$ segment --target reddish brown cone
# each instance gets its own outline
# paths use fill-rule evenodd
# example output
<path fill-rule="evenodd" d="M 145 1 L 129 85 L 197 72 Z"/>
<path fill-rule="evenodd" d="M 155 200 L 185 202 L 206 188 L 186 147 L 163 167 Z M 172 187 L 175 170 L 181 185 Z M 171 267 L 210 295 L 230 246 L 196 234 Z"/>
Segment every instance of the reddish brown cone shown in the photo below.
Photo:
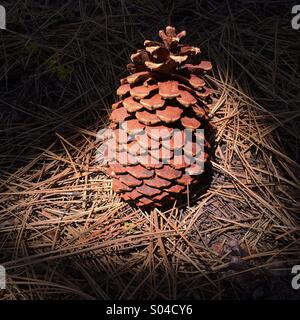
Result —
<path fill-rule="evenodd" d="M 199 168 L 207 161 L 210 145 L 206 142 L 208 132 L 201 135 L 195 130 L 208 128 L 208 113 L 212 90 L 207 88 L 204 76 L 212 67 L 210 62 L 201 60 L 199 48 L 179 43 L 186 34 L 184 30 L 176 35 L 175 28 L 169 26 L 159 32 L 162 42 L 145 40 L 144 48 L 131 55 L 131 63 L 126 66 L 131 75 L 121 80 L 121 85 L 117 90 L 120 100 L 114 104 L 110 119 L 115 132 L 121 129 L 129 134 L 136 133 L 130 140 L 124 143 L 124 138 L 120 133 L 116 133 L 116 153 L 129 161 L 122 161 L 115 156 L 110 158 L 108 165 L 108 172 L 113 179 L 113 190 L 120 194 L 121 198 L 142 207 L 151 206 L 160 206 L 165 203 L 172 204 L 175 198 L 181 197 L 188 191 L 188 187 L 196 184 L 199 176 Z M 183 133 L 186 128 L 190 133 L 189 140 L 179 141 L 177 136 L 173 136 L 173 131 L 179 130 Z M 200 135 L 204 144 L 204 152 L 198 154 L 196 145 Z M 192 146 L 191 150 L 183 155 L 177 154 L 185 146 Z M 195 162 L 188 161 L 191 157 L 195 157 Z M 112 140 L 107 140 L 108 148 Z"/>

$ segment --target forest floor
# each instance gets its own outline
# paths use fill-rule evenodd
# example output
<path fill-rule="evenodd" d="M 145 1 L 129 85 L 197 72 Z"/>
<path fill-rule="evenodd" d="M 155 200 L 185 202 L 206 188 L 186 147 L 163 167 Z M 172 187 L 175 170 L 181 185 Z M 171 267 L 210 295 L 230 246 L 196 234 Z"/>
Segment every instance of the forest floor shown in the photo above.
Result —
<path fill-rule="evenodd" d="M 0 291 L 1 299 L 267 299 L 299 299 L 299 293 L 291 288 L 291 267 L 300 263 L 299 161 L 300 71 L 300 32 L 291 28 L 291 1 L 234 1 L 176 1 L 141 0 L 125 1 L 34 1 L 18 1 L 1 1 L 7 10 L 7 31 L 0 31 L 0 106 L 1 110 L 0 165 L 0 264 L 7 269 L 7 289 Z M 187 31 L 186 42 L 201 47 L 204 56 L 213 62 L 213 72 L 206 78 L 217 90 L 218 102 L 210 112 L 216 132 L 216 151 L 212 161 L 213 179 L 204 195 L 188 198 L 185 205 L 175 205 L 166 211 L 155 209 L 147 213 L 123 202 L 112 192 L 110 179 L 96 161 L 97 131 L 106 126 L 111 104 L 115 101 L 119 79 L 127 74 L 125 67 L 132 52 L 141 47 L 145 39 L 157 39 L 158 30 L 170 24 Z"/>

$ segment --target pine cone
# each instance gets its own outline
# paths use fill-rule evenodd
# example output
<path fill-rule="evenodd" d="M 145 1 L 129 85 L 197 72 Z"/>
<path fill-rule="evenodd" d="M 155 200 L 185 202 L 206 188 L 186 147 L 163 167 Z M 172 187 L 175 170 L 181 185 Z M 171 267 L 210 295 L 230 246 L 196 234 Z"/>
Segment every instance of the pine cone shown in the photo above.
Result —
<path fill-rule="evenodd" d="M 206 86 L 203 75 L 212 68 L 211 63 L 200 59 L 200 49 L 196 47 L 180 44 L 180 40 L 187 34 L 184 30 L 176 35 L 175 28 L 168 26 L 165 31 L 161 30 L 158 34 L 164 43 L 146 40 L 144 44 L 145 48 L 131 55 L 131 63 L 126 66 L 131 75 L 121 80 L 121 85 L 116 91 L 121 100 L 112 105 L 112 112 L 110 116 L 110 134 L 106 135 L 106 153 L 108 168 L 108 173 L 113 179 L 113 190 L 119 194 L 123 200 L 132 202 L 141 207 L 171 204 L 177 198 L 190 191 L 192 186 L 199 182 L 208 161 L 210 146 L 207 137 L 209 126 L 208 110 L 212 100 L 211 96 L 212 90 Z"/>

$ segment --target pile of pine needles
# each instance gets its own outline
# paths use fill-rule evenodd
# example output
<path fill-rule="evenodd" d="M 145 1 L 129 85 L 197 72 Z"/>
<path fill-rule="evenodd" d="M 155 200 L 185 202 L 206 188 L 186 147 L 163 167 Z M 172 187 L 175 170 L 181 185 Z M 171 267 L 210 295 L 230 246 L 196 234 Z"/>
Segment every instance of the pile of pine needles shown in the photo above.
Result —
<path fill-rule="evenodd" d="M 19 1 L 2 1 L 7 10 L 8 30 L 0 32 L 0 104 L 1 110 L 0 167 L 0 263 L 7 269 L 7 289 L 0 291 L 1 299 L 161 299 L 292 298 L 297 294 L 291 289 L 289 276 L 292 265 L 300 264 L 299 171 L 299 102 L 300 46 L 299 33 L 290 27 L 291 4 L 286 0 L 275 4 L 271 1 L 236 1 L 232 3 L 213 1 L 111 1 Z M 212 162 L 213 180 L 204 196 L 187 198 L 186 205 L 176 205 L 167 211 L 144 212 L 123 202 L 112 192 L 111 182 L 96 159 L 97 131 L 106 125 L 111 103 L 115 102 L 118 79 L 127 75 L 125 67 L 131 53 L 142 45 L 144 38 L 156 38 L 158 29 L 169 24 L 188 31 L 187 42 L 201 47 L 204 55 L 213 62 L 214 72 L 207 78 L 217 90 L 218 101 L 211 111 L 212 122 L 216 130 L 216 150 Z"/>

